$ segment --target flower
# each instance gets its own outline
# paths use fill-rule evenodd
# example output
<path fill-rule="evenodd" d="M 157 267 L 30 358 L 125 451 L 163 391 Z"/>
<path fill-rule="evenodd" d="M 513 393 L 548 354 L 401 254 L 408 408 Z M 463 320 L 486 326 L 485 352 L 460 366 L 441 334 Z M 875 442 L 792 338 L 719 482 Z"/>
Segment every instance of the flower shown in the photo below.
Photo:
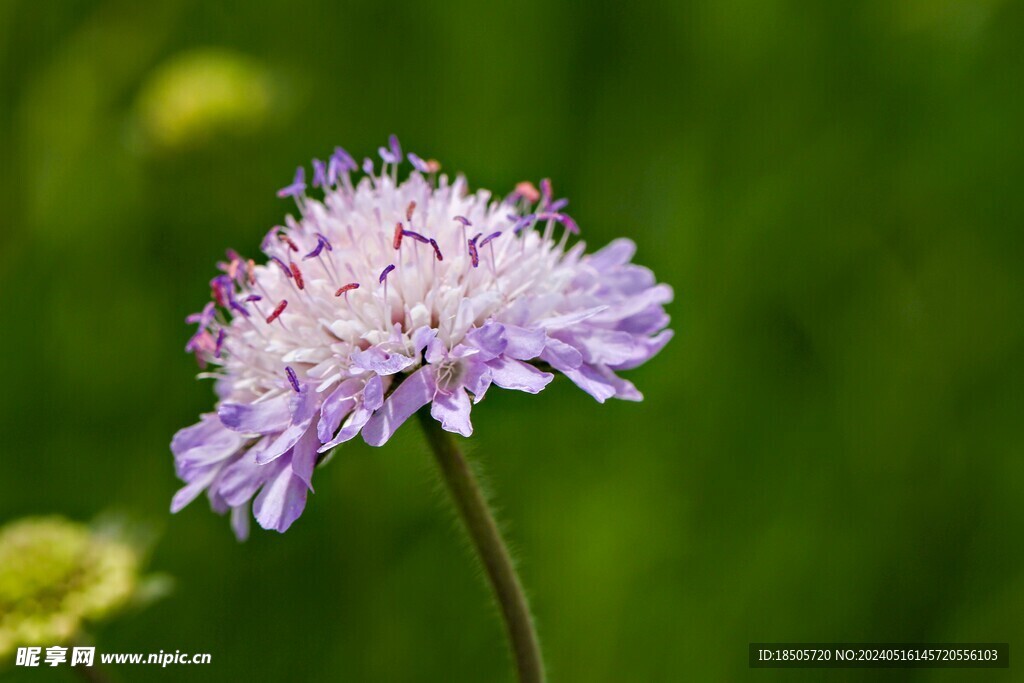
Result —
<path fill-rule="evenodd" d="M 59 645 L 70 641 L 82 630 L 83 623 L 104 619 L 133 600 L 145 583 L 138 576 L 140 561 L 138 549 L 115 536 L 97 532 L 84 525 L 56 517 L 34 517 L 17 520 L 0 528 L 0 658 L 20 645 Z"/>
<path fill-rule="evenodd" d="M 285 531 L 303 511 L 315 467 L 331 449 L 360 434 L 369 445 L 382 446 L 409 417 L 425 405 L 446 430 L 471 435 L 470 411 L 492 385 L 537 394 L 560 372 L 601 403 L 610 398 L 641 400 L 640 392 L 616 372 L 636 367 L 655 355 L 672 336 L 663 306 L 672 299 L 671 287 L 657 283 L 651 270 L 630 263 L 636 246 L 623 238 L 590 255 L 574 237 L 580 228 L 564 211 L 567 201 L 554 199 L 550 181 L 520 183 L 505 199 L 481 190 L 470 193 L 465 178 L 440 175 L 438 162 L 408 154 L 413 171 L 399 183 L 402 149 L 394 135 L 380 151 L 381 169 L 368 157 L 360 165 L 340 147 L 326 161 L 314 160 L 311 185 L 323 193 L 320 200 L 309 196 L 303 167 L 278 195 L 295 199 L 300 216 L 270 230 L 261 244 L 267 260 L 261 264 L 231 251 L 210 283 L 213 301 L 187 320 L 199 326 L 186 347 L 216 383 L 218 408 L 176 434 L 171 444 L 178 476 L 187 483 L 173 498 L 172 511 L 178 511 L 205 491 L 215 511 L 230 512 L 239 539 L 248 534 L 249 507 L 261 527 Z"/>

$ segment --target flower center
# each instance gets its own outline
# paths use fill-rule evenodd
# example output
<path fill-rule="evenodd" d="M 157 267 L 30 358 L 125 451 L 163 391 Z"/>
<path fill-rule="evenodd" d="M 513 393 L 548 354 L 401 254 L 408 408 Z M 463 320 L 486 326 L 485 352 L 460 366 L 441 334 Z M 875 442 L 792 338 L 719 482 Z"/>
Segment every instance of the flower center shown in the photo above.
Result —
<path fill-rule="evenodd" d="M 453 361 L 446 361 L 438 365 L 437 376 L 437 385 L 439 389 L 445 393 L 450 393 L 453 389 L 458 387 L 464 371 L 463 366 L 459 360 Z"/>

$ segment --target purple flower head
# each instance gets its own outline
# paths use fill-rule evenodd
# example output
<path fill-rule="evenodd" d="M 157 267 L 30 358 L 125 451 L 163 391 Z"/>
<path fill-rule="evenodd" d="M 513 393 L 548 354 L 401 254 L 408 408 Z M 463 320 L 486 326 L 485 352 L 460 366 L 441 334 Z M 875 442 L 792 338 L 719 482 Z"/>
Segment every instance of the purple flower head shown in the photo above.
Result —
<path fill-rule="evenodd" d="M 325 454 L 359 435 L 370 445 L 383 446 L 407 419 L 423 407 L 447 430 L 466 436 L 472 434 L 471 411 L 492 386 L 538 394 L 559 373 L 597 400 L 642 398 L 637 388 L 618 374 L 646 362 L 672 338 L 665 309 L 673 293 L 647 269 L 632 263 L 635 244 L 622 238 L 589 255 L 573 237 L 580 229 L 552 196 L 550 181 L 520 184 L 506 200 L 492 200 L 489 192 L 471 192 L 465 179 L 436 175 L 437 163 L 408 153 L 414 171 L 404 180 L 391 175 L 403 157 L 396 137 L 379 150 L 390 174 L 384 179 L 369 158 L 362 166 L 371 182 L 350 179 L 358 164 L 339 147 L 325 164 L 315 161 L 313 184 L 324 198 L 307 197 L 302 168 L 281 196 L 300 197 L 298 216 L 266 234 L 261 265 L 230 253 L 222 274 L 210 281 L 213 301 L 187 319 L 199 327 L 186 346 L 202 365 L 214 366 L 219 398 L 215 410 L 176 434 L 171 444 L 178 476 L 186 483 L 171 503 L 174 512 L 205 492 L 216 512 L 229 512 L 236 535 L 246 537 L 251 516 L 264 528 L 284 531 L 301 515 L 312 487 L 313 471 Z M 565 228 L 554 237 L 552 224 Z"/>

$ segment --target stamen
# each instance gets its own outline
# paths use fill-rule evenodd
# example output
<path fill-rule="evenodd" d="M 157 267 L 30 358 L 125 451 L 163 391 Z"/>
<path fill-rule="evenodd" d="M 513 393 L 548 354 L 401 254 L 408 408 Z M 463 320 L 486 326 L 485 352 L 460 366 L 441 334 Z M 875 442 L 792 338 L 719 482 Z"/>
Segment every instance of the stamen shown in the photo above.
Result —
<path fill-rule="evenodd" d="M 294 370 L 290 366 L 286 366 L 285 370 L 288 380 L 295 392 L 301 393 L 301 388 L 299 384 L 297 376 Z"/>
<path fill-rule="evenodd" d="M 320 232 L 316 232 L 315 234 L 320 242 L 322 242 L 324 247 L 329 251 L 333 251 L 333 247 L 328 239 Z"/>
<path fill-rule="evenodd" d="M 226 329 L 222 327 L 218 332 L 215 345 L 215 351 L 214 355 L 220 359 L 221 354 L 221 350 L 226 336 Z"/>
<path fill-rule="evenodd" d="M 261 251 L 268 252 L 272 247 L 279 231 L 284 228 L 281 226 L 275 226 L 269 230 L 261 242 Z"/>
<path fill-rule="evenodd" d="M 535 214 L 528 214 L 516 220 L 514 225 L 513 230 L 516 235 L 520 234 L 522 230 L 532 225 L 534 221 L 539 217 Z M 512 215 L 510 218 L 514 218 Z"/>
<path fill-rule="evenodd" d="M 246 264 L 246 272 L 247 280 L 250 286 L 254 286 L 256 282 L 255 275 L 255 263 L 253 259 L 249 259 Z"/>
<path fill-rule="evenodd" d="M 295 242 L 286 235 L 282 233 L 278 234 L 278 239 L 282 242 L 286 243 L 292 251 L 297 252 L 299 251 L 299 249 Z"/>
<path fill-rule="evenodd" d="M 337 145 L 331 157 L 331 161 L 336 164 L 340 172 L 345 172 L 357 170 L 358 166 L 349 153 L 343 148 Z"/>
<path fill-rule="evenodd" d="M 304 193 L 306 187 L 305 178 L 305 171 L 303 166 L 297 168 L 292 184 L 281 189 L 277 192 L 277 196 L 281 198 L 292 196 L 296 198 Z"/>
<path fill-rule="evenodd" d="M 430 168 L 429 164 L 420 157 L 414 153 L 411 152 L 407 154 L 407 158 L 416 170 L 422 173 L 428 173 Z"/>
<path fill-rule="evenodd" d="M 303 257 L 303 260 L 307 260 L 311 258 L 318 257 L 326 245 L 326 242 L 323 238 L 319 237 L 315 248 Z"/>
<path fill-rule="evenodd" d="M 472 265 L 475 268 L 479 266 L 479 256 L 476 241 L 483 233 L 478 233 L 477 235 L 468 241 L 469 253 Z"/>
<path fill-rule="evenodd" d="M 491 234 L 486 237 L 480 242 L 478 246 L 482 248 L 488 244 L 488 243 L 502 234 L 500 231 Z"/>
<path fill-rule="evenodd" d="M 214 278 L 210 282 L 211 292 L 214 299 L 220 307 L 227 307 L 230 299 L 227 288 L 225 285 L 225 280 L 230 281 L 225 274 Z"/>
<path fill-rule="evenodd" d="M 406 215 L 407 221 L 411 223 L 413 214 L 416 207 L 416 201 L 411 201 L 408 206 L 406 211 Z"/>
<path fill-rule="evenodd" d="M 543 210 L 548 210 L 550 207 L 552 196 L 552 186 L 550 178 L 545 178 L 540 181 L 540 187 L 542 199 L 541 208 Z"/>
<path fill-rule="evenodd" d="M 246 308 L 235 300 L 231 299 L 229 302 L 229 307 L 234 310 L 239 312 L 244 317 L 249 318 L 250 314 Z"/>
<path fill-rule="evenodd" d="M 402 241 L 403 233 L 403 228 L 401 222 L 396 223 L 393 240 L 393 248 L 397 250 L 400 249 Z"/>
<path fill-rule="evenodd" d="M 215 345 L 213 338 L 207 330 L 201 330 L 194 334 L 187 343 L 185 348 L 186 352 L 195 352 L 198 360 L 200 357 L 198 352 L 211 350 Z"/>
<path fill-rule="evenodd" d="M 457 215 L 452 219 L 462 224 L 464 227 L 472 225 L 471 221 L 465 217 L 460 215 Z"/>
<path fill-rule="evenodd" d="M 429 240 L 430 245 L 432 246 L 436 257 L 438 261 L 443 261 L 443 256 L 436 241 L 432 237 Z"/>
<path fill-rule="evenodd" d="M 562 224 L 568 232 L 575 234 L 580 232 L 578 225 L 571 217 L 566 214 L 559 212 L 552 212 L 550 211 L 537 214 L 537 219 L 548 220 L 553 220 Z"/>
<path fill-rule="evenodd" d="M 389 273 L 393 271 L 396 267 L 393 263 L 384 268 L 379 277 L 379 283 L 384 283 Z"/>
<path fill-rule="evenodd" d="M 261 301 L 263 297 L 259 295 L 253 294 L 246 296 L 245 302 L 256 302 Z"/>
<path fill-rule="evenodd" d="M 352 290 L 357 289 L 360 287 L 359 283 L 349 283 L 338 289 L 335 293 L 336 297 L 340 296 L 345 293 Z"/>
<path fill-rule="evenodd" d="M 515 192 L 517 195 L 522 197 L 532 204 L 538 201 L 541 197 L 540 193 L 532 183 L 528 181 L 521 181 L 515 187 Z"/>
<path fill-rule="evenodd" d="M 441 165 L 439 161 L 435 159 L 429 159 L 426 161 L 427 169 L 428 173 L 436 173 L 441 170 Z"/>
<path fill-rule="evenodd" d="M 282 270 L 286 276 L 290 279 L 293 277 L 290 267 L 286 264 L 279 258 L 275 256 L 271 256 L 270 260 L 277 264 Z"/>
<path fill-rule="evenodd" d="M 430 240 L 421 234 L 416 232 L 407 230 L 403 230 L 402 234 L 415 240 L 422 243 L 427 244 Z"/>
<path fill-rule="evenodd" d="M 282 300 L 275 308 L 273 311 L 265 320 L 266 323 L 269 324 L 273 323 L 283 312 L 287 308 L 288 304 L 288 300 Z"/>
<path fill-rule="evenodd" d="M 379 149 L 379 154 L 385 163 L 396 164 L 396 165 L 400 163 L 402 157 L 401 150 L 397 136 L 393 134 L 389 136 L 389 148 L 381 147 Z"/>
<path fill-rule="evenodd" d="M 326 166 L 324 162 L 318 159 L 313 159 L 312 164 L 314 171 L 312 183 L 314 188 L 319 187 L 327 189 L 328 185 L 327 180 Z"/>
<path fill-rule="evenodd" d="M 300 290 L 304 289 L 304 280 L 301 272 L 297 264 L 293 262 L 290 262 L 289 265 L 297 286 Z"/>
<path fill-rule="evenodd" d="M 363 160 L 362 168 L 363 172 L 368 175 L 372 175 L 374 170 L 374 165 L 372 160 L 368 157 Z"/>
<path fill-rule="evenodd" d="M 215 305 L 213 302 L 208 302 L 200 313 L 194 313 L 187 316 L 185 322 L 191 324 L 198 323 L 201 329 L 207 327 L 213 318 Z"/>

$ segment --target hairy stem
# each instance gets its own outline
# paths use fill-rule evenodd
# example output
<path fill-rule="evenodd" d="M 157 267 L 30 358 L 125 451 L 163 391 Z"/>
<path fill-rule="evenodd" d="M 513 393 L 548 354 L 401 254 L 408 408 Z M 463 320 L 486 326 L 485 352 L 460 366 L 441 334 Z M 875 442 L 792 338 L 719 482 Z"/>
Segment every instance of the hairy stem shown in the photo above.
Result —
<path fill-rule="evenodd" d="M 468 464 L 452 437 L 423 409 L 418 415 L 445 482 L 480 560 L 484 567 L 495 597 L 500 607 L 516 666 L 520 683 L 543 683 L 545 678 L 538 640 L 526 598 L 509 553 L 479 485 Z"/>

